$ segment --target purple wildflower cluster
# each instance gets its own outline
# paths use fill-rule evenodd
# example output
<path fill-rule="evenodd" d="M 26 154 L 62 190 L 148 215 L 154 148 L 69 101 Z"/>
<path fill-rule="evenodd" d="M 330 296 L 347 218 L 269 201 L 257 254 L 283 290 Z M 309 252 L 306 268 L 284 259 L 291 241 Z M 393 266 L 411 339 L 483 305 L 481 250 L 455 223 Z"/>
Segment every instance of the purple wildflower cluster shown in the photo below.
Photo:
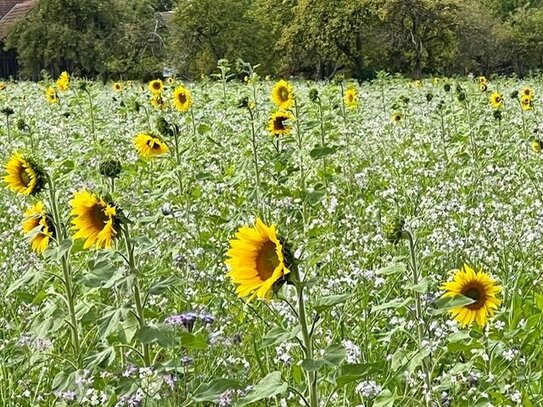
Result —
<path fill-rule="evenodd" d="M 198 321 L 205 325 L 212 324 L 215 320 L 214 316 L 208 313 L 202 312 L 191 312 L 193 311 L 179 314 L 175 314 L 170 316 L 165 319 L 165 323 L 174 326 L 182 326 L 190 332 L 193 330 L 195 322 Z"/>

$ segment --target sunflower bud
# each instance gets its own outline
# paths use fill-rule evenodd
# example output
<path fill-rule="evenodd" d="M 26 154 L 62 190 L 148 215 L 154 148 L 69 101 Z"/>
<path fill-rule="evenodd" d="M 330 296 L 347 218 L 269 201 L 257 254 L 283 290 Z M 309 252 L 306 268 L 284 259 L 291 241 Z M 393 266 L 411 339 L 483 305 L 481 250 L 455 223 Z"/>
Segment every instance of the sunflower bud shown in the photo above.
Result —
<path fill-rule="evenodd" d="M 249 99 L 247 96 L 243 96 L 245 97 L 240 98 L 237 103 L 237 107 L 241 109 L 244 108 L 248 108 L 249 106 Z"/>
<path fill-rule="evenodd" d="M 104 161 L 100 164 L 99 169 L 100 174 L 106 177 L 113 178 L 117 178 L 121 172 L 122 170 L 122 166 L 121 162 L 115 159 L 110 159 L 105 161 Z"/>
<path fill-rule="evenodd" d="M 309 98 L 312 102 L 316 103 L 317 102 L 319 98 L 319 94 L 317 89 L 315 88 L 311 88 L 309 92 Z"/>
<path fill-rule="evenodd" d="M 444 88 L 445 92 L 450 92 L 451 90 L 451 85 L 449 83 L 445 83 L 447 84 L 444 84 Z"/>
<path fill-rule="evenodd" d="M 408 105 L 410 101 L 410 99 L 406 96 L 402 95 L 400 98 L 401 103 L 405 104 L 403 105 Z"/>
<path fill-rule="evenodd" d="M 339 85 L 339 84 L 343 83 L 344 79 L 345 79 L 343 74 L 336 74 L 334 78 L 334 83 Z"/>
<path fill-rule="evenodd" d="M 514 90 L 510 95 L 511 99 L 517 99 L 519 95 L 519 91 L 518 90 Z"/>
<path fill-rule="evenodd" d="M 493 113 L 493 117 L 497 120 L 501 120 L 502 118 L 502 112 L 499 110 L 494 110 Z"/>
<path fill-rule="evenodd" d="M 22 131 L 26 129 L 27 127 L 26 123 L 25 123 L 24 119 L 20 118 L 19 118 L 16 123 L 16 126 L 18 130 Z"/>
<path fill-rule="evenodd" d="M 465 92 L 466 91 L 461 90 L 457 95 L 457 98 L 459 102 L 464 102 L 466 100 L 467 96 Z"/>
<path fill-rule="evenodd" d="M 397 245 L 404 236 L 404 227 L 405 223 L 404 219 L 399 217 L 395 217 L 387 223 L 384 227 L 384 234 L 386 238 L 389 242 Z"/>
<path fill-rule="evenodd" d="M 82 91 L 87 91 L 87 89 L 88 85 L 86 81 L 80 81 L 78 85 L 79 90 Z"/>
<path fill-rule="evenodd" d="M 430 92 L 426 94 L 426 98 L 427 102 L 429 102 L 433 99 L 434 95 Z"/>
<path fill-rule="evenodd" d="M 14 110 L 10 107 L 6 107 L 1 109 L 1 113 L 7 116 L 13 115 L 14 114 Z"/>

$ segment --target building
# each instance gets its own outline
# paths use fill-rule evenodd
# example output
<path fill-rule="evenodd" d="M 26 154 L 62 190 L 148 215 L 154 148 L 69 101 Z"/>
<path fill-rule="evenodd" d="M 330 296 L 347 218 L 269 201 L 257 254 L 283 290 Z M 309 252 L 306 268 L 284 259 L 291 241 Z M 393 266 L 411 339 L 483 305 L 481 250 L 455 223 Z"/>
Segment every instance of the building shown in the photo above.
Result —
<path fill-rule="evenodd" d="M 39 0 L 0 0 L 0 78 L 17 78 L 19 69 L 18 70 L 17 52 L 13 49 L 5 50 L 5 39 L 11 28 L 19 21 L 27 16 L 37 3 Z"/>

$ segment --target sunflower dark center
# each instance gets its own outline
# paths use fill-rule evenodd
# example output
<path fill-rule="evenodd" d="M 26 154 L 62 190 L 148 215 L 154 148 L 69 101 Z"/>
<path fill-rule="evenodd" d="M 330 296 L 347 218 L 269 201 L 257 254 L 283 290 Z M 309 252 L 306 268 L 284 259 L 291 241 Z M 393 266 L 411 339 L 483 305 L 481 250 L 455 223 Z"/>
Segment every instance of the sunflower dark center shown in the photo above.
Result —
<path fill-rule="evenodd" d="M 148 147 L 149 147 L 154 150 L 159 150 L 161 148 L 159 143 L 156 140 L 152 139 L 148 139 L 146 143 Z"/>
<path fill-rule="evenodd" d="M 280 89 L 279 93 L 281 100 L 286 101 L 288 100 L 289 96 L 289 92 L 287 88 L 284 87 Z"/>
<path fill-rule="evenodd" d="M 475 302 L 466 306 L 469 310 L 478 310 L 483 307 L 486 300 L 486 296 L 484 287 L 480 283 L 475 282 L 470 284 L 463 288 L 462 292 L 461 292 L 464 296 L 469 298 L 475 301 Z"/>
<path fill-rule="evenodd" d="M 275 243 L 271 241 L 267 241 L 267 242 L 263 244 L 256 259 L 256 269 L 258 276 L 262 281 L 266 281 L 272 276 L 275 269 L 279 264 L 279 259 L 276 252 L 276 247 Z"/>
<path fill-rule="evenodd" d="M 183 93 L 181 93 L 178 95 L 178 99 L 181 104 L 185 104 L 187 100 L 186 95 Z"/>
<path fill-rule="evenodd" d="M 275 117 L 273 125 L 275 130 L 278 131 L 285 130 L 286 128 L 284 122 L 286 119 L 287 121 L 286 117 L 282 116 Z"/>
<path fill-rule="evenodd" d="M 161 88 L 161 87 L 160 83 L 156 82 L 153 83 L 153 88 L 157 90 Z"/>
<path fill-rule="evenodd" d="M 106 223 L 110 220 L 108 216 L 103 212 L 106 208 L 99 204 L 95 204 L 90 210 L 90 218 L 93 228 L 98 231 L 101 231 Z"/>

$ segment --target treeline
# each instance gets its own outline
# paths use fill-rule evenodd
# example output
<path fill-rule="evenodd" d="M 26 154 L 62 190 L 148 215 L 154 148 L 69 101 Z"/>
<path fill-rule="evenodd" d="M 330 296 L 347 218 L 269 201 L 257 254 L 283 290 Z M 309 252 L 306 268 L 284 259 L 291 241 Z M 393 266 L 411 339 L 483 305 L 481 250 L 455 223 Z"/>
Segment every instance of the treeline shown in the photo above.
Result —
<path fill-rule="evenodd" d="M 398 72 L 418 78 L 425 75 L 484 74 L 515 74 L 522 76 L 543 68 L 543 0 L 176 0 L 114 0 L 106 2 L 98 0 L 41 0 L 34 12 L 11 32 L 6 44 L 17 49 L 24 75 L 33 76 L 43 68 L 52 71 L 65 69 L 89 76 L 143 78 L 160 74 L 164 66 L 175 68 L 181 77 L 194 78 L 216 72 L 217 62 L 223 58 L 261 64 L 260 74 L 297 75 L 317 79 L 328 78 L 339 72 L 361 79 L 373 77 L 376 71 Z M 169 9 L 174 10 L 170 15 L 156 14 Z"/>

